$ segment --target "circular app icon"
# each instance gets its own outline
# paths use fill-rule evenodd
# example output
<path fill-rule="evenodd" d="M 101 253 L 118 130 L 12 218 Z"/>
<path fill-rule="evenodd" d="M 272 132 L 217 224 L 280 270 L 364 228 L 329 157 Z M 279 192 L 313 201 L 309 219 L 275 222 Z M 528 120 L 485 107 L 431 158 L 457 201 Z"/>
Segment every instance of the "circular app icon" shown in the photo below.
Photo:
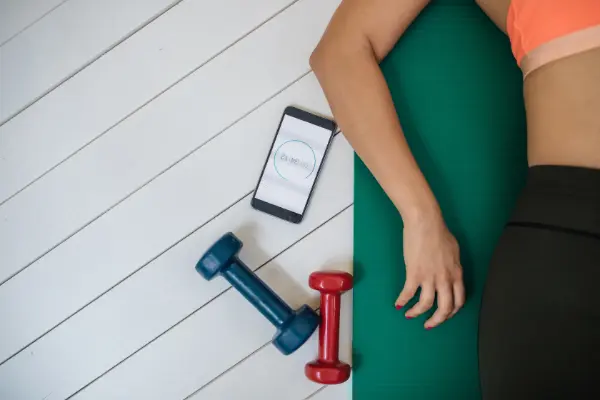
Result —
<path fill-rule="evenodd" d="M 305 142 L 298 140 L 289 140 L 280 145 L 276 150 L 274 154 L 274 166 L 276 171 L 283 179 L 290 180 L 300 180 L 309 178 L 314 172 L 316 165 L 316 157 L 312 148 Z"/>

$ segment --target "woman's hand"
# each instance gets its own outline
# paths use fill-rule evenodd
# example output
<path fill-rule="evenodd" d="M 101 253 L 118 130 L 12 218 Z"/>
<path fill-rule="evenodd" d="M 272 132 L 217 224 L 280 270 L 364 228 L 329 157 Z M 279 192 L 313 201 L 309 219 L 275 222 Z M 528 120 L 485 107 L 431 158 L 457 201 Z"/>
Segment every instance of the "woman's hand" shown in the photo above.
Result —
<path fill-rule="evenodd" d="M 405 221 L 404 232 L 404 255 L 406 267 L 406 280 L 405 285 L 396 302 L 396 308 L 400 309 L 413 298 L 420 286 L 421 290 L 419 301 L 405 313 L 406 318 L 414 318 L 431 309 L 437 296 L 437 309 L 430 319 L 425 322 L 425 328 L 430 329 L 442 323 L 456 314 L 465 303 L 465 292 L 458 244 L 454 236 L 449 232 L 440 214 L 415 221 Z"/>

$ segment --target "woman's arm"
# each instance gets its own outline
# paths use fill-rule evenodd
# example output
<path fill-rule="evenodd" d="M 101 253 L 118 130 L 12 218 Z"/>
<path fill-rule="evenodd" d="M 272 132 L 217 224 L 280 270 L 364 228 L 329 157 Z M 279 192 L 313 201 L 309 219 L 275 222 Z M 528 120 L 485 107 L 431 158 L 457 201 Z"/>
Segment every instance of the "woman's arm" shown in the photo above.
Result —
<path fill-rule="evenodd" d="M 348 140 L 399 210 L 405 222 L 439 213 L 437 204 L 407 145 L 387 86 L 378 64 L 387 54 L 404 31 L 428 2 L 427 0 L 345 0 L 334 15 L 321 41 L 311 56 L 311 65 L 325 92 L 337 121 Z"/>
<path fill-rule="evenodd" d="M 334 15 L 323 37 L 311 57 L 310 63 L 325 93 L 337 122 L 352 146 L 373 174 L 401 214 L 405 227 L 404 242 L 407 279 L 404 290 L 396 302 L 398 309 L 411 299 L 420 286 L 422 291 L 419 303 L 405 314 L 412 318 L 432 308 L 437 291 L 438 310 L 425 326 L 429 328 L 437 325 L 456 313 L 464 302 L 464 291 L 456 241 L 446 228 L 437 202 L 408 147 L 387 86 L 378 64 L 387 54 L 417 15 L 428 4 L 429 0 L 344 0 Z"/>

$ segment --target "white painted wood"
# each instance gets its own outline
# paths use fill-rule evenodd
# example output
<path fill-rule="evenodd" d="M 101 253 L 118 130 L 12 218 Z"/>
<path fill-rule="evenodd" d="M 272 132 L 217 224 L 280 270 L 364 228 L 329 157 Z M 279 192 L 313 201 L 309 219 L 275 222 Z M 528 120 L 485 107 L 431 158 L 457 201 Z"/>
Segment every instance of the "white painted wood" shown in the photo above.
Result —
<path fill-rule="evenodd" d="M 284 107 L 291 103 L 301 104 L 316 111 L 327 111 L 327 106 L 314 77 L 310 75 L 296 84 L 180 163 L 27 269 L 0 287 L 0 318 L 10 329 L 0 330 L 0 361 L 13 354 L 137 269 L 197 227 L 253 189 L 259 174 Z M 336 152 L 341 152 L 342 162 L 327 162 L 324 174 L 333 174 L 347 189 L 340 194 L 348 196 L 351 191 L 351 176 L 344 180 L 344 174 L 351 174 L 352 153 L 348 144 L 340 136 L 332 150 L 331 159 L 335 161 Z"/>
<path fill-rule="evenodd" d="M 304 374 L 304 367 L 307 362 L 314 358 L 315 352 L 318 346 L 318 334 L 314 334 L 311 338 L 301 349 L 289 356 L 285 357 L 272 345 L 268 345 L 260 350 L 191 397 L 189 399 L 200 400 L 255 399 L 278 400 L 283 397 L 287 400 L 303 400 L 321 386 L 308 380 Z M 263 343 L 268 343 L 268 336 Z"/>
<path fill-rule="evenodd" d="M 272 338 L 275 329 L 234 290 L 229 290 L 210 305 L 194 315 L 88 387 L 73 398 L 80 400 L 85 399 L 129 398 L 144 399 L 182 399 L 252 352 L 260 348 Z M 258 271 L 258 275 L 294 308 L 306 303 L 313 305 L 318 304 L 318 297 L 307 285 L 308 276 L 312 271 L 322 269 L 351 267 L 352 251 L 351 233 L 352 229 L 352 208 L 343 213 Z M 282 363 L 284 355 L 279 358 Z"/>
<path fill-rule="evenodd" d="M 268 346 L 251 355 L 240 363 L 190 397 L 190 400 L 214 400 L 247 399 L 279 400 L 285 392 L 285 400 L 303 400 L 315 393 L 322 386 L 308 380 L 304 374 L 304 367 L 306 363 L 314 359 L 318 351 L 318 336 L 316 333 L 305 346 L 288 357 L 284 357 L 272 346 Z M 342 295 L 342 312 L 340 324 L 340 359 L 349 362 L 352 348 L 351 340 L 352 322 L 351 318 L 352 310 L 352 292 Z M 335 385 L 338 390 L 322 390 L 320 395 L 321 399 L 346 399 L 349 393 L 349 384 Z M 340 231 L 341 240 L 352 241 L 351 232 Z M 336 268 L 351 271 L 351 263 L 347 265 L 336 266 Z M 339 393 L 343 393 L 345 397 L 340 397 Z"/>
<path fill-rule="evenodd" d="M 158 258 L 99 299 L 0 367 L 0 398 L 20 399 L 41 398 L 51 391 L 56 398 L 67 397 L 140 348 L 218 295 L 227 287 L 222 279 L 206 283 L 194 270 L 194 266 L 203 251 L 225 232 L 232 230 L 242 239 L 245 245 L 240 257 L 252 268 L 260 266 L 351 204 L 352 198 L 352 154 L 343 137 L 338 137 L 324 169 L 310 209 L 301 225 L 291 224 L 251 209 L 250 195 Z M 195 166 L 185 168 L 186 174 L 167 174 L 157 180 L 177 181 L 187 185 L 196 179 Z M 190 196 L 183 186 L 178 193 Z M 351 236 L 351 232 L 340 232 L 342 237 Z M 269 143 L 266 137 L 263 144 L 267 151 Z"/>
<path fill-rule="evenodd" d="M 186 75 L 292 2 L 292 0 L 263 0 L 256 2 L 241 0 L 185 0 L 118 46 L 5 124 L 0 130 L 0 204 L 15 193 L 117 123 Z M 95 1 L 96 6 L 108 7 L 101 1 Z"/>
<path fill-rule="evenodd" d="M 0 207 L 0 243 L 6 243 L 7 248 L 0 252 L 0 282 L 21 269 L 158 174 L 198 146 L 309 70 L 308 58 L 324 29 L 339 0 L 302 0 L 262 27 L 116 127 L 91 145 L 78 153 L 30 187 Z"/>
<path fill-rule="evenodd" d="M 296 306 L 307 301 L 317 306 L 317 295 L 306 286 L 308 273 L 323 266 L 351 268 L 351 207 L 288 250 L 285 249 L 352 202 L 352 150 L 341 135 L 335 141 L 305 221 L 295 226 L 249 209 L 249 194 L 254 186 L 283 108 L 291 103 L 328 115 L 329 110 L 312 73 L 282 90 L 308 71 L 308 57 L 339 0 L 303 0 L 278 14 L 295 0 L 185 0 L 75 75 L 3 125 L 0 122 L 0 399 L 64 399 L 77 392 L 76 399 L 342 399 L 340 390 L 347 386 L 329 387 L 315 394 L 319 386 L 305 379 L 301 370 L 317 353 L 316 337 L 296 354 L 284 358 L 269 344 L 273 330 L 224 280 L 205 282 L 192 269 L 199 255 L 226 230 L 234 230 L 246 242 L 241 257 L 255 268 L 281 252 L 286 251 L 258 272 L 287 300 Z M 149 4 L 160 0 L 69 0 L 7 44 L 21 40 L 48 20 L 60 21 L 55 12 L 72 2 L 102 8 L 129 7 L 123 17 L 141 20 Z M 101 14 L 91 25 L 89 15 L 78 13 L 79 22 L 68 21 L 56 32 L 46 29 L 49 38 L 64 34 L 70 22 L 76 25 L 74 38 L 67 38 L 76 46 L 92 34 L 97 38 L 115 27 Z M 79 64 L 67 56 L 81 56 L 82 51 L 28 54 L 27 45 L 47 44 L 37 36 L 17 52 L 30 56 L 65 58 L 58 61 L 76 71 L 105 48 L 94 42 L 96 54 Z M 0 121 L 2 120 L 6 54 L 0 45 Z M 342 332 L 351 333 L 350 307 L 344 307 Z M 3 285 L 4 279 L 61 244 Z M 234 43 L 273 15 L 274 19 L 237 44 Z M 19 6 L 59 0 L 20 0 Z M 122 22 L 123 32 L 132 32 L 140 26 Z M 343 338 L 344 350 L 350 352 L 351 338 Z M 28 65 L 19 73 L 40 73 Z"/>
<path fill-rule="evenodd" d="M 2 92 L 3 94 L 2 85 L 2 79 L 0 78 L 0 116 L 2 112 Z M 0 76 L 1 78 L 2 72 L 2 55 L 1 46 L 0 48 Z M 1 166 L 3 164 L 3 160 L 2 153 L 0 150 L 0 164 Z M 2 142 L 1 140 L 0 143 L 0 147 L 1 149 Z M 1 201 L 0 199 L 0 203 L 1 205 Z M 0 126 L 1 128 L 1 124 Z"/>
<path fill-rule="evenodd" d="M 7 41 L 15 36 L 49 12 L 61 4 L 65 0 L 2 0 L 0 3 L 0 47 Z"/>
<path fill-rule="evenodd" d="M 70 0 L 2 46 L 3 58 L 3 72 L 4 104 L 0 121 L 4 120 L 24 107 L 71 75 L 157 15 L 163 12 L 174 0 Z"/>
<path fill-rule="evenodd" d="M 307 400 L 347 400 L 352 398 L 351 393 L 351 385 L 350 381 L 340 385 L 332 385 L 325 388 L 313 396 L 308 398 Z"/>

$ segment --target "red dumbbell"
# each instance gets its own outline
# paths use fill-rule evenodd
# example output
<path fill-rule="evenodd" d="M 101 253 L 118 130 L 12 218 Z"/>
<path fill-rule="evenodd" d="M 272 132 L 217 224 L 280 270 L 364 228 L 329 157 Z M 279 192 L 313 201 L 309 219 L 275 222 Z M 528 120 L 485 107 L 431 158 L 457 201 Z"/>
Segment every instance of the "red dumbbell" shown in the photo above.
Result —
<path fill-rule="evenodd" d="M 353 276 L 349 273 L 338 271 L 323 271 L 310 274 L 309 287 L 321 292 L 321 321 L 319 329 L 319 349 L 318 358 L 305 366 L 305 375 L 312 381 L 323 384 L 339 384 L 344 382 L 349 378 L 351 370 L 350 365 L 339 360 L 339 333 L 341 302 L 341 294 L 351 289 L 353 285 Z"/>

